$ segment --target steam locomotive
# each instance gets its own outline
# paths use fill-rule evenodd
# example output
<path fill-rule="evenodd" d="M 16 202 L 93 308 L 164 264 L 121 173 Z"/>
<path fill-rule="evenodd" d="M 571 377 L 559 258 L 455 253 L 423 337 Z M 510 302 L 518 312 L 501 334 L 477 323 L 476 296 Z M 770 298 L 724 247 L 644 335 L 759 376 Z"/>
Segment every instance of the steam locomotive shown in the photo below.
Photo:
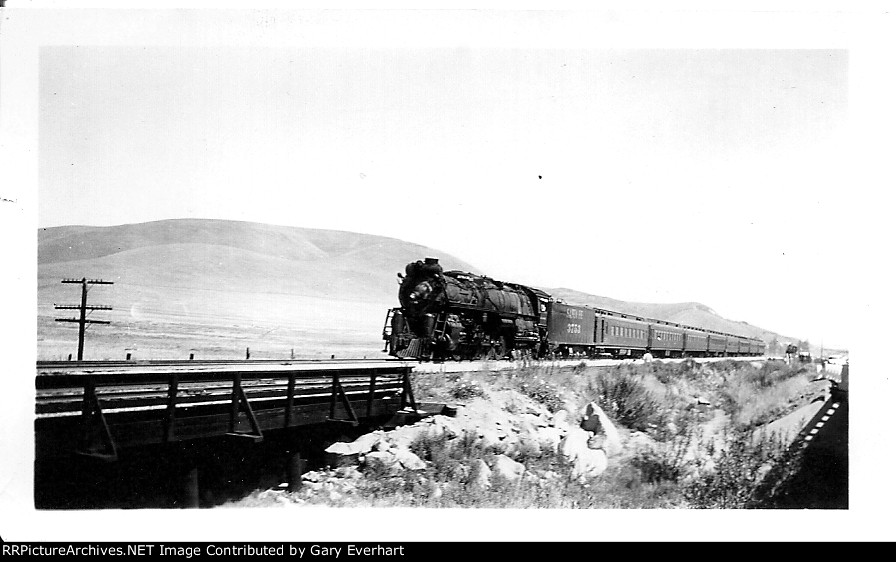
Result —
<path fill-rule="evenodd" d="M 765 343 L 757 339 L 595 308 L 565 304 L 538 289 L 459 271 L 445 271 L 434 257 L 407 264 L 404 275 L 400 274 L 399 307 L 388 311 L 383 330 L 386 352 L 395 357 L 429 360 L 500 359 L 513 356 L 544 357 L 639 357 L 649 352 L 653 357 L 764 355 Z"/>

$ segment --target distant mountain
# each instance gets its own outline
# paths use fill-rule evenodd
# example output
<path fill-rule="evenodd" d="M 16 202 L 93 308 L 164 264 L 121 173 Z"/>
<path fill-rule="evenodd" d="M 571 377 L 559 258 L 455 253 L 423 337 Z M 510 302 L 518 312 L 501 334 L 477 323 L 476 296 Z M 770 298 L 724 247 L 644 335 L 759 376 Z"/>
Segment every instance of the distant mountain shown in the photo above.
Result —
<path fill-rule="evenodd" d="M 77 303 L 80 295 L 76 285 L 59 283 L 64 278 L 103 278 L 115 284 L 91 288 L 90 303 L 112 305 L 113 311 L 96 311 L 96 317 L 112 321 L 115 328 L 92 328 L 90 339 L 95 358 L 106 358 L 101 348 L 114 349 L 107 354 L 120 358 L 127 349 L 158 358 L 167 352 L 185 358 L 193 349 L 207 357 L 217 355 L 232 357 L 241 346 L 266 349 L 276 357 L 312 340 L 308 353 L 378 353 L 382 343 L 380 336 L 387 308 L 397 306 L 397 274 L 410 261 L 437 256 L 444 268 L 479 273 L 474 266 L 439 250 L 383 236 L 223 220 L 179 219 L 105 227 L 66 226 L 38 229 L 38 358 L 60 358 L 72 352 L 73 324 L 55 324 L 54 317 L 66 316 L 53 305 Z M 723 318 L 701 303 L 659 304 L 628 302 L 561 288 L 543 290 L 566 303 L 585 305 L 706 328 L 782 342 L 796 341 L 751 325 Z"/>
<path fill-rule="evenodd" d="M 81 296 L 78 286 L 59 282 L 64 278 L 102 278 L 115 284 L 91 286 L 88 303 L 113 306 L 112 311 L 95 311 L 90 318 L 111 321 L 111 325 L 90 325 L 86 339 L 85 359 L 122 359 L 129 355 L 139 359 L 188 358 L 241 358 L 249 347 L 254 358 L 325 358 L 334 354 L 340 357 L 380 357 L 382 348 L 381 333 L 388 308 L 398 305 L 396 272 L 402 272 L 408 262 L 436 256 L 446 268 L 475 271 L 474 266 L 436 249 L 381 236 L 233 221 L 183 219 L 105 227 L 69 226 L 38 229 L 38 359 L 63 359 L 78 350 L 76 324 L 55 322 L 56 318 L 73 318 L 74 310 L 55 310 L 55 304 L 77 304 Z"/>
<path fill-rule="evenodd" d="M 623 301 L 564 288 L 553 289 L 543 288 L 552 296 L 569 304 L 594 307 L 647 318 L 657 319 L 712 330 L 762 339 L 768 343 L 776 339 L 780 342 L 788 342 L 797 340 L 742 322 L 730 320 L 720 316 L 708 306 L 696 302 L 674 303 L 644 303 Z"/>

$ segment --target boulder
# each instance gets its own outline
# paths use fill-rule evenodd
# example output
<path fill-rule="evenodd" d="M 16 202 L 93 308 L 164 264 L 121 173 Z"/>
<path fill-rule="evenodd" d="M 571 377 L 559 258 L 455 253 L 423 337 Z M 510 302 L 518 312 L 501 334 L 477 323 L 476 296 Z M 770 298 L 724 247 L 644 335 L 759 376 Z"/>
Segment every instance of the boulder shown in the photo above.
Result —
<path fill-rule="evenodd" d="M 501 444 L 501 436 L 496 428 L 487 426 L 481 426 L 476 428 L 476 431 L 479 443 L 483 448 L 495 448 L 500 450 L 504 450 Z"/>
<path fill-rule="evenodd" d="M 574 460 L 580 455 L 589 450 L 587 445 L 589 437 L 587 432 L 580 428 L 572 427 L 563 438 L 560 443 L 559 449 L 559 453 L 570 460 Z"/>
<path fill-rule="evenodd" d="M 618 431 L 612 423 L 610 419 L 596 403 L 590 402 L 585 409 L 583 420 L 581 424 L 582 429 L 598 434 L 603 436 L 599 447 L 592 446 L 592 448 L 601 448 L 610 456 L 617 455 L 622 452 L 622 442 Z M 596 444 L 598 440 L 593 441 Z"/>
<path fill-rule="evenodd" d="M 579 427 L 573 427 L 562 440 L 559 451 L 564 457 L 573 462 L 573 475 L 582 478 L 591 478 L 600 474 L 607 468 L 608 464 L 607 454 L 604 449 L 592 449 L 588 447 L 589 433 Z"/>
<path fill-rule="evenodd" d="M 541 427 L 536 430 L 535 437 L 536 441 L 539 443 L 542 450 L 548 450 L 556 452 L 563 438 L 564 433 L 561 429 L 553 427 Z"/>
<path fill-rule="evenodd" d="M 337 442 L 329 446 L 325 451 L 325 459 L 326 465 L 333 468 L 354 465 L 358 463 L 360 454 L 354 450 L 351 443 L 341 442 Z"/>
<path fill-rule="evenodd" d="M 458 436 L 460 432 L 457 422 L 451 418 L 439 415 L 432 418 L 432 421 L 427 433 L 430 437 L 434 438 L 443 436 L 449 439 L 452 439 Z"/>
<path fill-rule="evenodd" d="M 522 464 L 513 460 L 505 455 L 497 455 L 494 459 L 492 465 L 492 470 L 495 474 L 499 475 L 508 480 L 515 481 L 521 477 L 525 471 L 525 466 Z"/>
<path fill-rule="evenodd" d="M 396 475 L 401 473 L 403 469 L 396 455 L 388 451 L 380 452 L 374 451 L 365 455 L 365 463 L 368 467 L 382 470 L 389 475 Z"/>
<path fill-rule="evenodd" d="M 602 449 L 586 449 L 577 456 L 574 461 L 573 472 L 574 475 L 581 478 L 592 478 L 598 476 L 607 469 L 609 463 L 606 452 Z"/>
<path fill-rule="evenodd" d="M 627 445 L 629 449 L 638 451 L 641 450 L 653 450 L 656 446 L 656 442 L 646 434 L 639 431 L 635 431 L 630 434 L 627 441 Z"/>
<path fill-rule="evenodd" d="M 351 443 L 353 450 L 361 454 L 365 454 L 373 449 L 373 447 L 382 439 L 382 432 L 373 432 L 361 436 Z"/>
<path fill-rule="evenodd" d="M 332 444 L 324 450 L 326 453 L 335 454 L 341 454 L 343 455 L 352 453 L 350 443 L 341 442 L 337 442 Z"/>
<path fill-rule="evenodd" d="M 390 433 L 390 440 L 395 447 L 406 449 L 416 440 L 422 436 L 426 435 L 431 425 L 427 423 L 418 423 L 410 426 L 404 426 L 397 428 Z"/>
<path fill-rule="evenodd" d="M 310 471 L 302 474 L 302 480 L 308 482 L 320 482 L 324 477 L 320 471 Z"/>
<path fill-rule="evenodd" d="M 528 420 L 522 418 L 514 429 L 514 432 L 520 435 L 521 438 L 525 436 L 529 436 L 533 435 L 537 431 L 537 427 Z"/>
<path fill-rule="evenodd" d="M 340 488 L 343 493 L 353 493 L 356 491 L 357 487 L 354 480 L 348 479 L 340 483 Z M 364 478 L 361 475 L 360 478 Z"/>
<path fill-rule="evenodd" d="M 362 478 L 363 476 L 357 468 L 356 466 L 346 466 L 335 469 L 334 474 L 337 477 L 346 479 L 350 479 L 354 480 Z"/>
<path fill-rule="evenodd" d="M 546 419 L 542 416 L 529 413 L 525 413 L 520 416 L 521 425 L 525 423 L 534 427 L 546 427 L 549 425 Z"/>
<path fill-rule="evenodd" d="M 429 423 L 426 427 L 425 435 L 427 439 L 433 441 L 437 441 L 441 439 L 445 434 L 445 427 L 434 423 Z"/>
<path fill-rule="evenodd" d="M 421 470 L 426 468 L 426 463 L 414 453 L 407 450 L 400 449 L 394 452 L 396 459 L 402 467 L 408 470 Z"/>
<path fill-rule="evenodd" d="M 565 410 L 560 410 L 555 413 L 551 422 L 552 426 L 564 429 L 568 426 L 568 419 L 569 413 Z"/>
<path fill-rule="evenodd" d="M 325 451 L 327 453 L 342 455 L 365 454 L 371 451 L 381 439 L 382 435 L 378 433 L 368 433 L 349 443 L 341 442 L 334 443 L 328 447 Z"/>
<path fill-rule="evenodd" d="M 510 432 L 505 434 L 499 434 L 500 439 L 498 445 L 495 449 L 499 453 L 507 454 L 514 451 L 518 451 L 520 447 L 520 437 L 518 433 L 514 432 Z"/>

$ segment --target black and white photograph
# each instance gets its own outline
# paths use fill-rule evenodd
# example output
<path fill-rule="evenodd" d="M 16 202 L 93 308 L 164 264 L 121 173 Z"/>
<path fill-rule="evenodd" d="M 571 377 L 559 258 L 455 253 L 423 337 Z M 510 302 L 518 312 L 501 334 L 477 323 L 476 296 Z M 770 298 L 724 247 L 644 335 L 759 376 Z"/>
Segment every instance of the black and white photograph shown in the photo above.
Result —
<path fill-rule="evenodd" d="M 744 5 L 716 9 L 697 4 L 548 9 L 544 6 L 375 9 L 279 6 L 46 8 L 6 1 L 0 11 L 3 237 L 11 258 L 3 293 L 15 313 L 4 329 L 3 470 L 1 536 L 8 540 L 158 540 L 356 540 L 471 541 L 842 540 L 887 537 L 873 510 L 887 494 L 874 483 L 885 476 L 886 434 L 877 420 L 886 407 L 887 353 L 861 334 L 887 338 L 879 299 L 886 278 L 862 270 L 866 258 L 880 259 L 879 245 L 889 224 L 887 204 L 869 196 L 893 185 L 887 137 L 873 137 L 893 121 L 889 13 L 832 2 L 813 10 Z M 849 412 L 851 354 L 859 403 Z"/>

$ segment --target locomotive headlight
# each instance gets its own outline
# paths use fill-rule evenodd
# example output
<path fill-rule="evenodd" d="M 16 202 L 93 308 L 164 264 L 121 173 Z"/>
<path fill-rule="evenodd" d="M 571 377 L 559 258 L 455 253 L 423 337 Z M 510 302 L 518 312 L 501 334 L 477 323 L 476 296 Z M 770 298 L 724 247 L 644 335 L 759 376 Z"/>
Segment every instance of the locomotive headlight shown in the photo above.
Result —
<path fill-rule="evenodd" d="M 432 291 L 432 285 L 428 282 L 422 282 L 415 287 L 413 291 L 409 294 L 409 298 L 412 302 L 416 303 L 427 298 Z"/>

